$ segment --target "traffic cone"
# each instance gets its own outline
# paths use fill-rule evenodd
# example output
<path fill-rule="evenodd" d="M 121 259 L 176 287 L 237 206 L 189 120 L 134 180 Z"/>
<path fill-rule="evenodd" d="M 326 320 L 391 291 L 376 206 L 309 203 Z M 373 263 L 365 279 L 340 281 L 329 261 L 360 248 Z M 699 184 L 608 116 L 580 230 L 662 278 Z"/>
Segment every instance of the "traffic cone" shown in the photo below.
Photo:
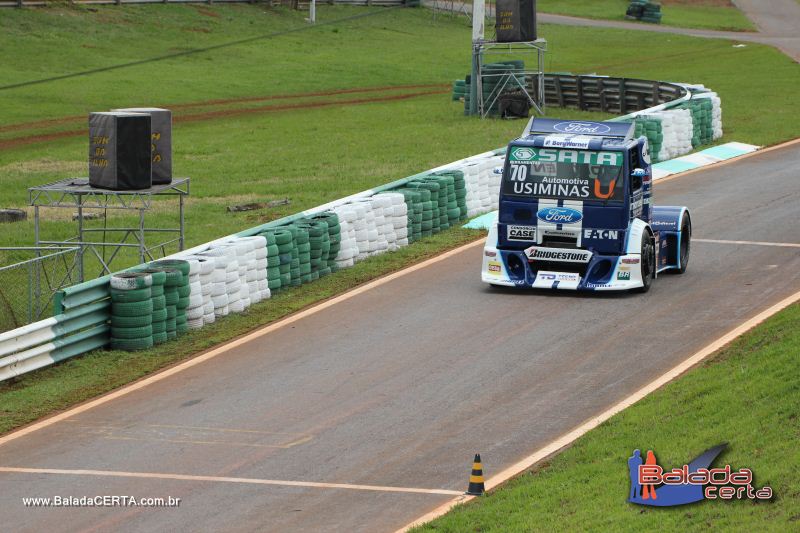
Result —
<path fill-rule="evenodd" d="M 476 496 L 480 496 L 484 494 L 485 490 L 480 454 L 476 454 L 475 456 L 470 478 L 468 490 L 467 489 L 466 494 Z"/>

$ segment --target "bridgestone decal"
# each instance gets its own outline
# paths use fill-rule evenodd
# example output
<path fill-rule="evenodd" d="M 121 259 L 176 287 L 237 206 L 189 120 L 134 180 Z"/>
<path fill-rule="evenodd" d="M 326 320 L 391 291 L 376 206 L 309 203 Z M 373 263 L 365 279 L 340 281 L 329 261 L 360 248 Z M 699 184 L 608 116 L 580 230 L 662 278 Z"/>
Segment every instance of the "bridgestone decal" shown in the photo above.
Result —
<path fill-rule="evenodd" d="M 525 250 L 527 256 L 530 260 L 553 261 L 581 263 L 588 263 L 592 255 L 590 251 L 550 248 L 532 247 Z"/>

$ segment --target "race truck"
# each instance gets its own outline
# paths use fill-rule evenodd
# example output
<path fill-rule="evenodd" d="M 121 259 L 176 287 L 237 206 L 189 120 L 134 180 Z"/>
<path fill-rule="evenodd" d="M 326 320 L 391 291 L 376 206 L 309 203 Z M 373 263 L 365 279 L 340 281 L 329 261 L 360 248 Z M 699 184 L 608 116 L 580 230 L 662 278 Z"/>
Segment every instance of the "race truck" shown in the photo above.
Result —
<path fill-rule="evenodd" d="M 598 291 L 619 290 L 647 291 L 657 274 L 670 270 L 683 274 L 688 265 L 692 227 L 687 207 L 652 206 L 652 173 L 646 137 L 633 138 L 634 125 L 629 123 L 576 121 L 535 118 L 528 123 L 522 136 L 509 144 L 503 169 L 497 221 L 490 229 L 483 254 L 482 281 L 495 286 Z"/>

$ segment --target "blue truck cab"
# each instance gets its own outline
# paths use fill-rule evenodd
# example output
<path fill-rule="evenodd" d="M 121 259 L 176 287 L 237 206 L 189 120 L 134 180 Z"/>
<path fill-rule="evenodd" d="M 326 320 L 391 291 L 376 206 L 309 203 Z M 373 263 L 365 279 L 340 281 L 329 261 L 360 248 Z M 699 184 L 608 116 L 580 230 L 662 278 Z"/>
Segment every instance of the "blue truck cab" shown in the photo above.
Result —
<path fill-rule="evenodd" d="M 646 137 L 633 138 L 634 124 L 619 122 L 592 122 L 536 118 L 529 122 L 522 136 L 508 144 L 503 170 L 497 222 L 490 228 L 483 254 L 482 280 L 492 285 L 531 288 L 599 291 L 608 290 L 633 290 L 645 292 L 659 273 L 670 270 L 683 274 L 688 264 L 692 226 L 687 207 L 653 206 L 651 164 Z"/>

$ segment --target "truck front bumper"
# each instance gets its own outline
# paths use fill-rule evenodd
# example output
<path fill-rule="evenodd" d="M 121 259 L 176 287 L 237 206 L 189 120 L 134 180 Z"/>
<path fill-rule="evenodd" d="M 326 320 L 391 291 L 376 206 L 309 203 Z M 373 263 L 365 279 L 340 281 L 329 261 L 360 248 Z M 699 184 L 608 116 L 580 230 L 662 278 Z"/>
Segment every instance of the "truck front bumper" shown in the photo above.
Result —
<path fill-rule="evenodd" d="M 558 265 L 544 264 L 528 260 L 523 251 L 515 250 L 500 250 L 488 244 L 484 248 L 482 267 L 482 281 L 491 285 L 527 288 L 596 291 L 622 291 L 643 287 L 639 254 L 617 255 L 603 255 L 594 253 L 585 268 L 565 268 L 560 272 Z M 574 267 L 578 265 L 566 265 Z"/>

